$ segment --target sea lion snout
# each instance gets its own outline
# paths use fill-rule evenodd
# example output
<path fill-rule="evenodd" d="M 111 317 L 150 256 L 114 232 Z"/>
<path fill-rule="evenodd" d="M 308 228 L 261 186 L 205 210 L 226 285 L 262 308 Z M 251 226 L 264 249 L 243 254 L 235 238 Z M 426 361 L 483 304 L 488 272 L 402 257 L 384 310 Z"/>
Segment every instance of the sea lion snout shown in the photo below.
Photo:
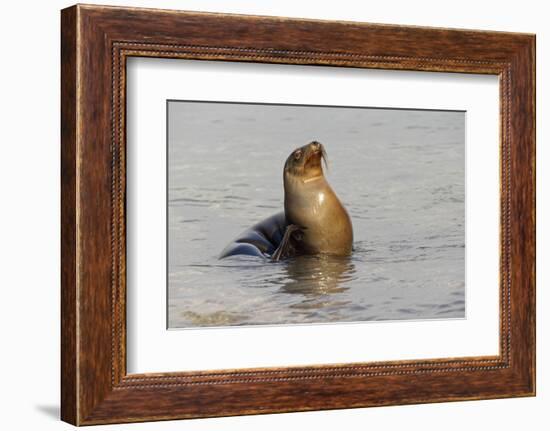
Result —
<path fill-rule="evenodd" d="M 308 155 L 308 158 L 315 157 L 324 158 L 326 155 L 325 149 L 321 143 L 317 141 L 313 141 L 311 142 L 304 147 L 306 147 L 306 151 Z"/>
<path fill-rule="evenodd" d="M 316 141 L 311 141 L 309 145 L 314 152 L 320 152 L 322 149 L 322 145 L 320 142 Z"/>

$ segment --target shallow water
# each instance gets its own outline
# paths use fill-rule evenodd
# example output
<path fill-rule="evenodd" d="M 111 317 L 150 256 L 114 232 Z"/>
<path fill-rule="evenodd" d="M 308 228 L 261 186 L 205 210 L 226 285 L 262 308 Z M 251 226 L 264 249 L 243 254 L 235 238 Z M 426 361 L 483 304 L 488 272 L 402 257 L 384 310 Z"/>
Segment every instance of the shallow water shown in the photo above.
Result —
<path fill-rule="evenodd" d="M 170 328 L 206 326 L 312 323 L 382 320 L 462 318 L 465 314 L 465 196 L 465 114 L 457 112 L 175 102 L 169 102 L 168 184 L 168 319 Z M 285 159 L 292 150 L 312 140 L 324 143 L 329 159 L 328 180 L 350 213 L 354 229 L 354 252 L 349 258 L 301 257 L 277 263 L 241 256 L 218 260 L 218 253 L 238 234 L 256 222 L 283 209 L 282 169 Z"/>

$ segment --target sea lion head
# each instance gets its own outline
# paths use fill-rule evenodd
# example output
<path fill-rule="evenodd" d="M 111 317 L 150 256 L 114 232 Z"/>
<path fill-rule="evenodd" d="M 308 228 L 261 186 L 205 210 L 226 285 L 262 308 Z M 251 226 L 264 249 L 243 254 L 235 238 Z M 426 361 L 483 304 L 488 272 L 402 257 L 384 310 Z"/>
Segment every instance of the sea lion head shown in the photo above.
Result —
<path fill-rule="evenodd" d="M 305 182 L 323 176 L 323 170 L 321 160 L 323 160 L 326 166 L 326 152 L 322 144 L 316 141 L 313 141 L 308 144 L 298 148 L 289 155 L 285 163 L 284 170 L 284 174 L 285 180 L 300 180 Z"/>

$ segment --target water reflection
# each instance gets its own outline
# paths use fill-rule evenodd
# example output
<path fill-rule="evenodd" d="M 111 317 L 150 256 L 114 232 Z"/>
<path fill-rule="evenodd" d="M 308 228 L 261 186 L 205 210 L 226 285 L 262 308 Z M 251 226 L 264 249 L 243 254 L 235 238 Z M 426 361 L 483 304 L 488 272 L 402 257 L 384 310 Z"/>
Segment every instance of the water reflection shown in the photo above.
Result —
<path fill-rule="evenodd" d="M 285 278 L 284 283 L 279 291 L 283 293 L 294 294 L 300 294 L 309 296 L 314 295 L 323 295 L 343 292 L 349 289 L 344 284 L 353 279 L 355 272 L 355 266 L 350 257 L 328 256 L 300 256 L 283 262 Z"/>

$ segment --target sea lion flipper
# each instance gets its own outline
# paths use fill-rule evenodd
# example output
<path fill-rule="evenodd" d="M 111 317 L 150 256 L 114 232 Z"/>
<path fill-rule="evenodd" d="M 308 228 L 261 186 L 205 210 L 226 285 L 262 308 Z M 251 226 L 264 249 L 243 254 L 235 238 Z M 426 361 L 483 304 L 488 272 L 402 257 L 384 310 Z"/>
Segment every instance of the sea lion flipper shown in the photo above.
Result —
<path fill-rule="evenodd" d="M 295 247 L 293 243 L 293 240 L 296 232 L 300 232 L 303 230 L 298 226 L 293 224 L 289 224 L 286 228 L 284 235 L 279 245 L 271 257 L 272 261 L 279 261 L 288 257 L 292 256 L 295 252 Z"/>

